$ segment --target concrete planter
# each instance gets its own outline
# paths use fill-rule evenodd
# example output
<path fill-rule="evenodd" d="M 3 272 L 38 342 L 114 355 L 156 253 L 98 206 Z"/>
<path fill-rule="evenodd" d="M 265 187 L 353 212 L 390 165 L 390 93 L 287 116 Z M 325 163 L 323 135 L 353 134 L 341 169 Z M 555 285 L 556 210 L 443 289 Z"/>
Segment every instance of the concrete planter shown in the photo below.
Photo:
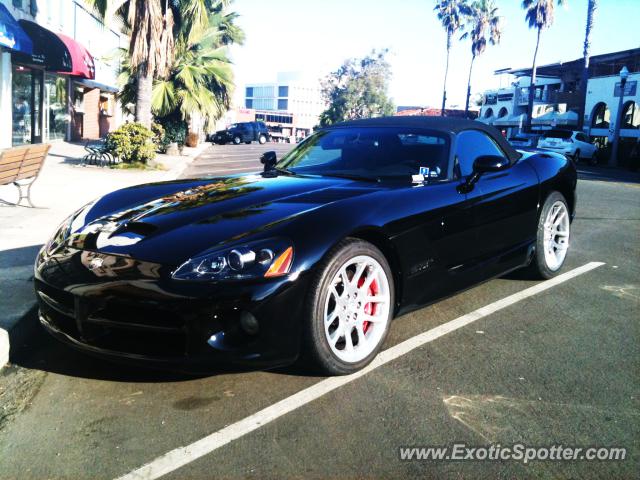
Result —
<path fill-rule="evenodd" d="M 176 142 L 173 142 L 168 144 L 166 154 L 175 156 L 180 155 L 180 153 L 178 145 Z"/>

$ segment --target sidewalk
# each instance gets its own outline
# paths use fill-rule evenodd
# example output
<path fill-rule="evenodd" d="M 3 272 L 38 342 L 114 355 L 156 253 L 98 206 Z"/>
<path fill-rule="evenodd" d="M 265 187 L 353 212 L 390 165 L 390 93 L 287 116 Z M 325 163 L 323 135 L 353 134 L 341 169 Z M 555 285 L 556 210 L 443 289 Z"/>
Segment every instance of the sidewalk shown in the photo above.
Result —
<path fill-rule="evenodd" d="M 33 263 L 40 246 L 46 242 L 55 229 L 69 214 L 94 199 L 111 191 L 133 185 L 177 178 L 193 159 L 210 145 L 204 142 L 197 148 L 185 148 L 182 158 L 159 154 L 155 161 L 163 170 L 138 170 L 112 169 L 93 166 L 80 167 L 80 160 L 86 153 L 82 145 L 69 143 L 54 143 L 42 170 L 32 189 L 32 201 L 38 208 L 17 207 L 0 204 L 0 369 L 8 362 L 9 342 L 17 342 L 23 334 L 20 322 L 36 305 L 32 285 Z M 12 185 L 0 186 L 0 198 L 12 202 L 17 199 L 17 189 Z"/>

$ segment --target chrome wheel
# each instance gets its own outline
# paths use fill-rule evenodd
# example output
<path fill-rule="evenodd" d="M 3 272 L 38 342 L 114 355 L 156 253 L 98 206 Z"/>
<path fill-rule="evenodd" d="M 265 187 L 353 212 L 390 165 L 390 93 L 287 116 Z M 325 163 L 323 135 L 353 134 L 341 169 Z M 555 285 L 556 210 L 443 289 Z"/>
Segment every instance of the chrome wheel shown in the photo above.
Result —
<path fill-rule="evenodd" d="M 390 303 L 390 292 L 389 281 L 384 270 L 378 261 L 368 255 L 359 255 L 345 262 L 334 276 L 330 283 L 324 309 L 324 328 L 326 339 L 333 354 L 344 362 L 353 363 L 361 361 L 373 352 L 384 337 L 389 319 Z"/>
<path fill-rule="evenodd" d="M 556 201 L 550 208 L 544 223 L 544 250 L 545 262 L 550 270 L 555 271 L 559 269 L 562 265 L 566 256 L 569 245 L 570 227 L 569 214 L 565 203 L 561 201 Z"/>

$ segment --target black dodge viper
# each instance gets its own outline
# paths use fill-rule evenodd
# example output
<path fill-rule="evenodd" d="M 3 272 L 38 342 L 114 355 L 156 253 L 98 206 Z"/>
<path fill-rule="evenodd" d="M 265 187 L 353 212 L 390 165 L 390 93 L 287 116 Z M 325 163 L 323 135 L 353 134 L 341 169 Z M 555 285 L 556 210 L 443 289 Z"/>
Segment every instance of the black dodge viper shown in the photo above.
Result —
<path fill-rule="evenodd" d="M 385 341 L 392 318 L 474 284 L 522 267 L 542 279 L 556 275 L 565 261 L 576 202 L 577 171 L 571 160 L 551 152 L 517 152 L 498 131 L 479 122 L 444 118 L 396 117 L 352 121 L 317 131 L 279 161 L 271 151 L 263 155 L 264 170 L 249 174 L 172 181 L 125 188 L 101 197 L 69 216 L 39 253 L 34 268 L 41 323 L 55 337 L 78 349 L 115 360 L 127 360 L 171 368 L 207 368 L 223 364 L 243 364 L 266 368 L 302 361 L 328 374 L 346 374 L 362 368 L 376 356 Z"/>

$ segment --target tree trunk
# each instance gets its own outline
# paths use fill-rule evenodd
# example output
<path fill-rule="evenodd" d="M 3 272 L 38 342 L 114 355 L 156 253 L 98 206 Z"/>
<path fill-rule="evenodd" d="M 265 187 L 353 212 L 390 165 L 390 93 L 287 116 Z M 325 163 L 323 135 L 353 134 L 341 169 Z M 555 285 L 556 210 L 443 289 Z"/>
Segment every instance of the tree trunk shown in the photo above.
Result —
<path fill-rule="evenodd" d="M 584 61 L 580 84 L 579 93 L 580 91 L 578 126 L 578 130 L 582 130 L 584 125 L 585 108 L 589 75 L 590 54 L 591 40 L 591 33 L 593 28 L 595 15 L 597 7 L 597 0 L 589 0 L 588 7 L 588 11 L 585 35 L 583 55 Z"/>
<path fill-rule="evenodd" d="M 531 132 L 532 119 L 534 99 L 536 79 L 537 61 L 537 57 L 540 41 L 542 27 L 538 27 L 537 36 L 536 47 L 534 53 L 532 68 L 531 83 L 529 89 L 529 93 L 527 114 L 526 131 Z"/>
<path fill-rule="evenodd" d="M 468 83 L 466 99 L 465 108 L 465 118 L 468 118 L 469 106 L 471 91 L 471 85 L 472 71 L 475 59 L 475 55 L 472 55 L 472 58 L 469 71 Z"/>
<path fill-rule="evenodd" d="M 153 84 L 153 77 L 151 74 L 145 73 L 145 68 L 139 68 L 137 76 L 137 89 L 135 115 L 135 120 L 150 129 L 152 123 L 151 104 L 151 100 Z"/>
<path fill-rule="evenodd" d="M 441 116 L 445 116 L 446 102 L 446 87 L 448 74 L 451 43 L 452 36 L 451 32 L 447 32 L 447 43 L 446 50 L 447 48 L 446 61 L 445 72 L 443 88 L 443 94 L 441 112 Z"/>

